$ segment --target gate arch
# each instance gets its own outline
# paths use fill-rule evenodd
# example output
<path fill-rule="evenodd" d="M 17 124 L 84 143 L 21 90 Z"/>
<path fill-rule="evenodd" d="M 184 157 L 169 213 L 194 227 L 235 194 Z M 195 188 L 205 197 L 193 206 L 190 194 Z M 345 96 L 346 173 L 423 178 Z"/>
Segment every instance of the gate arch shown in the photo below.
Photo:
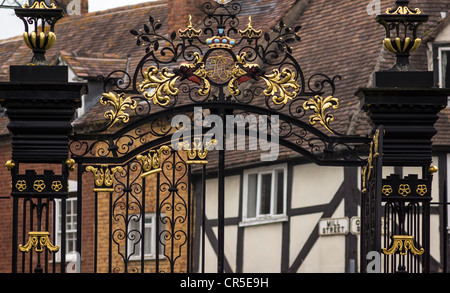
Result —
<path fill-rule="evenodd" d="M 208 2 L 201 7 L 205 15 L 203 32 L 193 27 L 190 18 L 187 28 L 171 34 L 168 38 L 157 33 L 161 25 L 150 16 L 142 31 L 131 31 L 139 45 L 146 46 L 146 53 L 132 75 L 123 71 L 115 71 L 105 77 L 99 77 L 104 83 L 104 92 L 100 103 L 113 108 L 105 112 L 106 122 L 102 128 L 90 133 L 72 135 L 70 145 L 71 158 L 78 166 L 79 187 L 83 186 L 83 177 L 87 172 L 93 177 L 96 218 L 100 207 L 99 198 L 110 198 L 106 203 L 109 226 L 99 227 L 100 220 L 96 222 L 94 264 L 95 270 L 126 272 L 131 271 L 190 272 L 193 266 L 192 234 L 194 221 L 201 221 L 204 233 L 204 216 L 195 218 L 192 210 L 204 207 L 206 168 L 211 152 L 206 148 L 215 146 L 210 137 L 205 138 L 210 129 L 202 127 L 199 133 L 194 131 L 198 122 L 194 114 L 196 110 L 201 109 L 201 121 L 215 115 L 221 119 L 222 134 L 213 141 L 225 146 L 227 131 L 237 132 L 240 127 L 236 124 L 229 130 L 226 122 L 227 116 L 256 117 L 269 117 L 266 124 L 245 122 L 245 137 L 256 138 L 266 137 L 272 142 L 276 137 L 278 145 L 286 148 L 318 165 L 329 166 L 364 166 L 370 138 L 344 135 L 333 129 L 334 113 L 339 107 L 339 100 L 334 97 L 338 76 L 331 78 L 321 73 L 305 78 L 300 66 L 292 55 L 292 43 L 300 40 L 300 27 L 289 28 L 281 21 L 269 34 L 253 28 L 251 17 L 245 30 L 238 30 L 241 7 L 238 3 L 214 5 Z M 224 272 L 224 211 L 226 151 L 220 148 L 216 153 L 218 180 L 218 272 Z M 172 126 L 172 117 L 185 114 L 192 132 L 183 138 L 189 142 L 182 150 L 174 148 L 173 135 L 181 125 Z M 108 267 L 99 268 L 98 231 L 108 232 L 102 239 L 109 238 Z M 202 178 L 201 196 L 193 197 L 191 184 L 192 168 L 196 168 Z M 153 260 L 149 262 L 144 256 L 148 241 L 144 233 L 152 229 L 157 231 L 152 238 Z M 151 217 L 149 227 L 146 231 L 145 217 Z M 77 193 L 80 200 L 83 196 L 81 187 Z M 320 125 L 329 135 L 315 126 Z M 204 202 L 194 205 L 195 200 Z M 147 207 L 150 200 L 154 206 Z"/>

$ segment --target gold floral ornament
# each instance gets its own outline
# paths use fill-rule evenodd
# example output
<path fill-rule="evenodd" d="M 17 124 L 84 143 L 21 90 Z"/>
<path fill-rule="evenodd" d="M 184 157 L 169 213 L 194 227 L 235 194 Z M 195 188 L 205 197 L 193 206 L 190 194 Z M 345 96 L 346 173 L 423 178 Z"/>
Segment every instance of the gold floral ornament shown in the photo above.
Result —
<path fill-rule="evenodd" d="M 169 68 L 162 68 L 160 71 L 156 66 L 152 66 L 147 69 L 143 74 L 144 80 L 139 86 L 139 91 L 143 93 L 144 97 L 149 100 L 152 100 L 154 104 L 159 106 L 164 107 L 168 106 L 171 100 L 169 96 L 175 96 L 179 94 L 179 89 L 175 85 L 176 81 L 181 77 L 169 72 Z"/>
<path fill-rule="evenodd" d="M 393 190 L 391 186 L 390 185 L 386 185 L 382 187 L 382 193 L 386 196 L 390 196 L 388 195 L 392 194 Z"/>
<path fill-rule="evenodd" d="M 185 142 L 181 142 L 178 144 L 178 148 L 185 151 L 187 155 L 188 159 L 187 164 L 201 164 L 205 165 L 209 163 L 206 160 L 209 150 L 211 146 L 218 146 L 218 141 L 214 139 L 210 140 L 204 145 L 200 138 L 194 138 L 192 144 Z"/>
<path fill-rule="evenodd" d="M 411 189 L 409 185 L 410 184 L 401 184 L 399 187 L 398 193 L 403 196 L 405 197 L 411 193 Z"/>
<path fill-rule="evenodd" d="M 44 191 L 46 187 L 46 186 L 43 180 L 37 180 L 34 182 L 33 189 L 36 191 L 40 193 Z"/>
<path fill-rule="evenodd" d="M 333 114 L 326 113 L 330 108 L 335 110 L 339 108 L 339 101 L 336 97 L 331 96 L 324 98 L 318 95 L 304 103 L 303 107 L 305 111 L 311 110 L 314 111 L 314 114 L 310 116 L 309 120 L 311 125 L 315 125 L 318 122 L 329 131 L 334 134 L 335 132 L 331 129 L 330 123 L 334 121 L 335 118 Z"/>
<path fill-rule="evenodd" d="M 111 168 L 107 165 L 103 165 L 99 168 L 98 168 L 91 166 L 86 167 L 86 172 L 91 172 L 94 176 L 94 180 L 95 186 L 94 191 L 97 192 L 113 192 L 114 190 L 113 185 L 114 181 L 114 177 L 117 172 L 123 172 L 123 168 L 119 166 Z"/>
<path fill-rule="evenodd" d="M 52 184 L 51 189 L 56 192 L 58 192 L 62 190 L 63 189 L 63 185 L 61 181 L 56 181 L 52 182 Z"/>
<path fill-rule="evenodd" d="M 49 237 L 51 233 L 47 232 L 29 232 L 29 239 L 26 245 L 19 245 L 19 251 L 27 253 L 31 251 L 34 248 L 37 253 L 42 253 L 45 247 L 50 253 L 55 253 L 59 251 L 60 247 L 52 244 Z"/>
<path fill-rule="evenodd" d="M 129 113 L 124 112 L 128 109 L 135 110 L 137 106 L 137 102 L 130 97 L 128 97 L 123 93 L 117 95 L 117 94 L 113 92 L 104 93 L 100 101 L 102 105 L 110 105 L 115 109 L 105 112 L 104 117 L 110 120 L 109 128 L 111 127 L 120 120 L 124 123 L 128 123 L 130 119 Z"/>
<path fill-rule="evenodd" d="M 296 75 L 292 70 L 288 68 L 284 68 L 281 72 L 277 69 L 273 70 L 272 74 L 261 76 L 261 78 L 265 80 L 268 87 L 268 89 L 264 90 L 264 94 L 269 97 L 272 97 L 273 102 L 277 105 L 286 104 L 290 100 L 295 99 L 301 90 L 301 86 L 296 82 Z"/>
<path fill-rule="evenodd" d="M 392 245 L 389 249 L 383 248 L 383 250 L 382 250 L 385 255 L 389 255 L 393 254 L 398 251 L 401 255 L 405 255 L 408 253 L 408 249 L 412 254 L 417 255 L 421 255 L 425 252 L 423 248 L 419 249 L 415 247 L 414 242 L 414 238 L 413 236 L 403 235 L 393 235 L 392 238 Z"/>
<path fill-rule="evenodd" d="M 192 17 L 193 16 L 189 15 L 188 26 L 186 29 L 182 30 L 180 28 L 179 33 L 181 37 L 183 37 L 187 38 L 200 37 L 202 33 L 202 30 L 197 30 L 193 28 L 192 23 Z"/>
<path fill-rule="evenodd" d="M 418 195 L 423 196 L 427 194 L 428 190 L 426 185 L 424 184 L 422 185 L 418 185 L 416 190 L 417 194 L 420 194 Z"/>
<path fill-rule="evenodd" d="M 20 192 L 24 192 L 27 188 L 27 184 L 25 180 L 20 180 L 18 181 L 17 181 L 15 186 L 18 191 Z"/>
<path fill-rule="evenodd" d="M 162 147 L 155 151 L 156 150 L 152 150 L 145 156 L 139 155 L 135 158 L 142 163 L 142 168 L 144 172 L 141 176 L 141 178 L 144 178 L 156 173 L 160 173 L 162 171 L 161 168 L 160 163 L 161 165 L 162 154 L 171 150 L 172 149 L 168 146 L 162 146 Z"/>

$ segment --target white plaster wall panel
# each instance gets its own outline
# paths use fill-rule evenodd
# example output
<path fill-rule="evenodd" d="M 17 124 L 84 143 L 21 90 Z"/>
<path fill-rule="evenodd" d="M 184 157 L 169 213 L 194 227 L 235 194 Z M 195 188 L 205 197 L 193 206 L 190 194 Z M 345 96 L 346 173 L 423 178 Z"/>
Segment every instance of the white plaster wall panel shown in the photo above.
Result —
<path fill-rule="evenodd" d="M 281 267 L 281 261 L 282 229 L 282 223 L 276 223 L 274 224 L 270 224 L 246 227 L 244 234 L 243 269 L 243 273 L 280 273 Z"/>
<path fill-rule="evenodd" d="M 315 205 L 328 204 L 331 200 L 343 182 L 344 174 L 342 167 L 330 167 L 320 166 L 313 164 L 305 164 L 301 165 L 297 165 L 293 167 L 293 177 L 292 200 L 292 208 L 306 207 Z"/>

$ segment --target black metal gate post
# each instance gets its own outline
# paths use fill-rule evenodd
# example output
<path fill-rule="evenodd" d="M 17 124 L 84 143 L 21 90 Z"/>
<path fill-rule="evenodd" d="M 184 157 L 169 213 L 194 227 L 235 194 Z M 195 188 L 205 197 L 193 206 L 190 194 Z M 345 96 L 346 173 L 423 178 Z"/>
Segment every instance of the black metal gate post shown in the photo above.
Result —
<path fill-rule="evenodd" d="M 409 55 L 420 45 L 421 40 L 417 35 L 418 27 L 424 22 L 428 20 L 428 16 L 422 15 L 419 9 L 411 10 L 408 6 L 409 1 L 397 1 L 395 9 L 388 9 L 386 14 L 377 17 L 377 21 L 386 28 L 385 49 L 396 55 L 396 62 L 392 68 L 386 71 L 374 73 L 374 88 L 359 89 L 357 93 L 375 128 L 384 127 L 382 152 L 383 158 L 382 165 L 399 167 L 410 166 L 420 167 L 422 171 L 406 176 L 394 174 L 382 179 L 381 191 L 377 200 L 383 213 L 384 223 L 377 231 L 378 235 L 372 241 L 381 241 L 381 228 L 384 233 L 383 249 L 377 252 L 384 255 L 384 272 L 429 272 L 430 252 L 430 210 L 432 174 L 437 170 L 431 167 L 432 161 L 432 138 L 437 133 L 435 126 L 440 111 L 446 107 L 450 90 L 434 88 L 433 72 L 417 71 L 409 62 Z M 363 214 L 374 212 L 364 209 L 362 218 L 371 217 Z M 378 247 L 381 243 L 372 243 L 372 247 Z M 365 271 L 364 265 L 361 261 L 361 272 Z M 361 259 L 367 257 L 362 254 Z"/>
<path fill-rule="evenodd" d="M 35 1 L 29 5 L 15 10 L 17 16 L 21 18 L 25 25 L 24 41 L 34 54 L 32 61 L 25 66 L 10 66 L 10 82 L 0 84 L 0 103 L 7 111 L 6 113 L 10 121 L 8 126 L 12 139 L 12 159 L 5 164 L 12 176 L 13 217 L 12 254 L 12 272 L 18 272 L 18 253 L 22 252 L 22 272 L 26 272 L 26 266 L 29 266 L 29 272 L 49 272 L 49 253 L 53 253 L 53 272 L 56 271 L 55 253 L 61 251 L 60 263 L 61 272 L 65 272 L 65 200 L 68 196 L 68 183 L 69 171 L 73 170 L 74 162 L 69 159 L 69 136 L 72 131 L 72 122 L 76 110 L 81 104 L 81 96 L 85 90 L 85 84 L 68 83 L 68 67 L 49 66 L 45 58 L 45 52 L 52 47 L 56 39 L 54 31 L 56 22 L 63 16 L 63 11 L 52 5 L 48 6 L 42 2 Z M 56 230 L 55 223 L 56 199 L 61 200 L 61 224 L 60 239 L 61 247 L 55 245 Z M 23 228 L 19 232 L 19 225 Z M 33 261 L 37 261 L 35 267 Z"/>

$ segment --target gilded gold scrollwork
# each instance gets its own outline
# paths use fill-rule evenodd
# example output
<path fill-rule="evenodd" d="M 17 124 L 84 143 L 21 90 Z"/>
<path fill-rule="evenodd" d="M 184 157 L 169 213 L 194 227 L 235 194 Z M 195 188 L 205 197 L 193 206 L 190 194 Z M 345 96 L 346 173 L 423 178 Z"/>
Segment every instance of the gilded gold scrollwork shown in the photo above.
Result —
<path fill-rule="evenodd" d="M 110 120 L 109 128 L 111 127 L 120 120 L 124 123 L 128 123 L 130 118 L 129 114 L 124 112 L 128 109 L 135 110 L 137 106 L 137 102 L 130 97 L 127 97 L 124 93 L 118 94 L 111 92 L 102 94 L 101 103 L 103 105 L 109 104 L 115 109 L 105 112 L 104 117 Z"/>
<path fill-rule="evenodd" d="M 419 249 L 415 247 L 414 242 L 414 238 L 413 236 L 403 235 L 393 235 L 392 238 L 392 245 L 389 249 L 383 248 L 383 250 L 382 250 L 385 255 L 389 255 L 393 254 L 398 251 L 401 255 L 405 255 L 408 253 L 408 249 L 412 254 L 417 255 L 421 255 L 425 252 L 423 248 Z"/>
<path fill-rule="evenodd" d="M 332 108 L 333 109 L 339 109 L 339 101 L 336 97 L 331 96 L 324 98 L 318 95 L 304 103 L 303 107 L 305 111 L 311 110 L 315 113 L 309 117 L 310 125 L 314 125 L 318 122 L 329 131 L 332 133 L 336 133 L 331 129 L 330 123 L 334 121 L 335 118 L 333 114 L 326 113 L 328 109 Z"/>
<path fill-rule="evenodd" d="M 52 244 L 50 240 L 50 233 L 48 232 L 29 232 L 29 238 L 27 244 L 23 245 L 19 245 L 19 251 L 26 253 L 30 252 L 33 248 L 34 248 L 37 253 L 42 253 L 45 247 L 48 251 L 52 253 L 58 252 L 60 248 L 59 247 Z"/>
<path fill-rule="evenodd" d="M 162 146 L 162 147 L 155 151 L 155 150 L 150 151 L 146 156 L 139 155 L 135 158 L 142 163 L 142 168 L 144 173 L 140 176 L 143 178 L 147 177 L 153 174 L 158 173 L 162 171 L 160 165 L 163 152 L 167 152 L 171 150 L 172 149 L 168 146 Z"/>
<path fill-rule="evenodd" d="M 207 79 L 207 72 L 205 68 L 205 64 L 203 61 L 203 57 L 198 52 L 194 52 L 194 61 L 192 64 L 188 64 L 184 63 L 180 65 L 179 69 L 174 70 L 175 74 L 180 77 L 180 81 L 187 79 L 201 86 L 197 93 L 201 96 L 205 96 L 209 94 L 211 89 L 210 83 Z"/>
<path fill-rule="evenodd" d="M 393 15 L 409 15 L 407 14 L 418 15 L 422 13 L 422 12 L 419 8 L 415 8 L 414 11 L 412 11 L 406 6 L 399 6 L 394 12 L 392 8 L 387 8 L 386 13 L 386 14 Z"/>
<path fill-rule="evenodd" d="M 143 94 L 146 99 L 153 101 L 154 104 L 159 106 L 164 107 L 168 106 L 171 100 L 169 96 L 175 96 L 179 94 L 179 89 L 175 85 L 176 81 L 181 77 L 169 72 L 169 68 L 163 68 L 160 70 L 155 66 L 151 66 L 143 73 L 144 81 L 139 85 L 139 89 Z"/>
<path fill-rule="evenodd" d="M 273 102 L 277 105 L 286 104 L 290 100 L 295 99 L 301 90 L 301 86 L 296 82 L 296 75 L 292 70 L 288 68 L 284 68 L 281 72 L 277 69 L 273 69 L 272 74 L 261 76 L 266 82 L 268 89 L 264 90 L 264 94 L 269 97 L 272 97 Z"/>
<path fill-rule="evenodd" d="M 57 7 L 54 3 L 50 3 L 50 6 L 47 5 L 45 1 L 35 1 L 32 6 L 29 6 L 27 3 L 22 6 L 23 8 L 34 9 L 56 9 Z"/>
<path fill-rule="evenodd" d="M 374 159 L 378 157 L 379 155 L 379 149 L 380 131 L 377 129 L 374 134 L 373 139 L 370 145 L 370 150 L 367 164 L 366 165 L 362 167 L 361 171 L 362 181 L 362 192 L 363 194 L 367 193 L 367 189 L 368 183 L 371 178 L 374 169 L 373 164 Z"/>

